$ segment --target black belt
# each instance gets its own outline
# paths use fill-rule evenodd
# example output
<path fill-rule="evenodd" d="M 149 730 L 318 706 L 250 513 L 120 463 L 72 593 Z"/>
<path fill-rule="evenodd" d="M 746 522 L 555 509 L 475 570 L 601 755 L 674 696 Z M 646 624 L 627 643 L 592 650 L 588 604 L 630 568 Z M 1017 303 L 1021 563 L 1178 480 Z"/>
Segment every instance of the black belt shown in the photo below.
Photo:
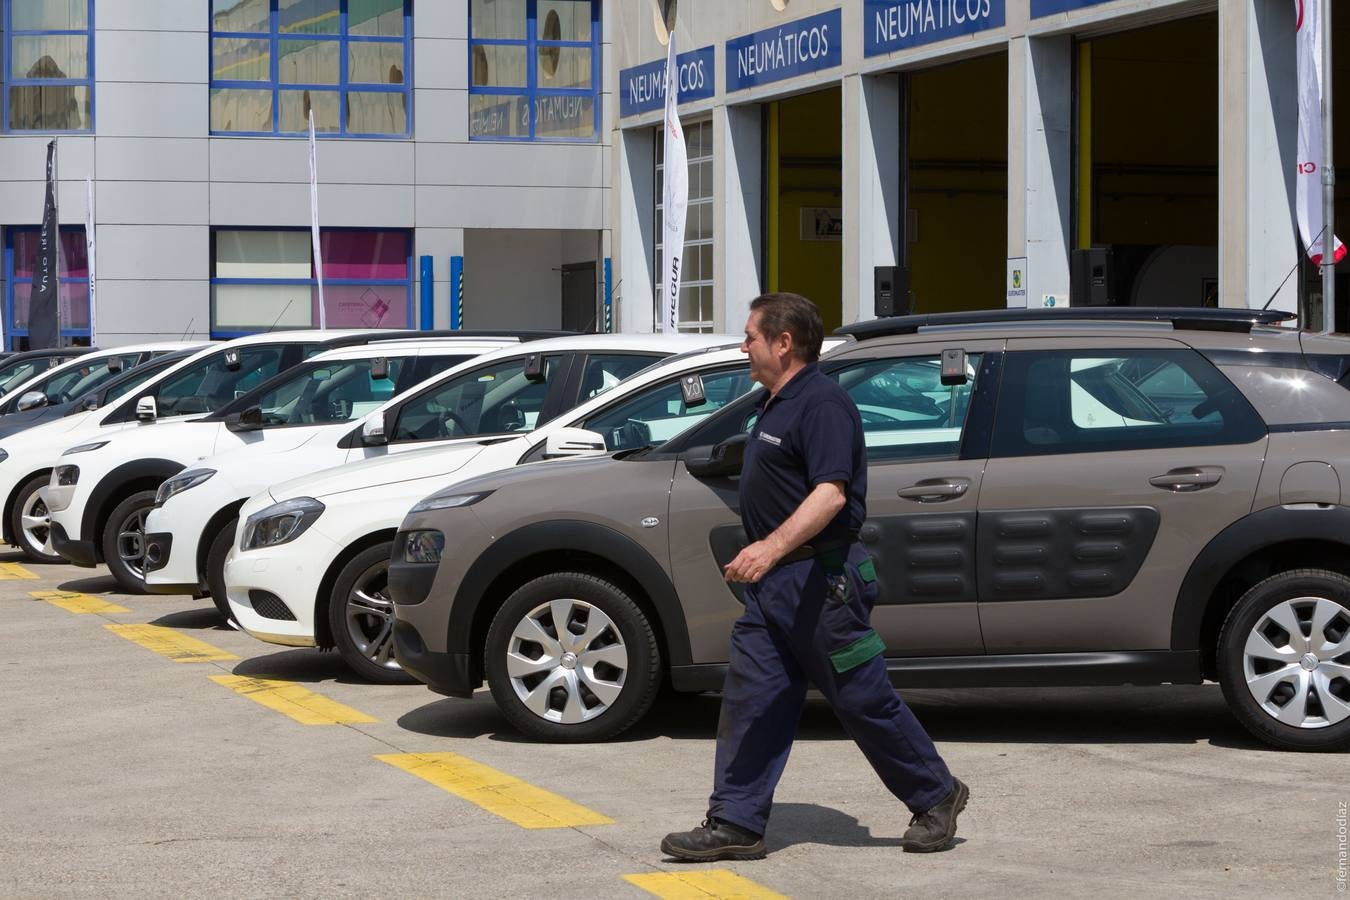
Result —
<path fill-rule="evenodd" d="M 812 559 L 831 558 L 838 559 L 838 564 L 842 564 L 849 546 L 858 541 L 858 532 L 850 532 L 846 539 L 812 544 L 803 544 L 787 554 L 779 561 L 778 566 Z"/>

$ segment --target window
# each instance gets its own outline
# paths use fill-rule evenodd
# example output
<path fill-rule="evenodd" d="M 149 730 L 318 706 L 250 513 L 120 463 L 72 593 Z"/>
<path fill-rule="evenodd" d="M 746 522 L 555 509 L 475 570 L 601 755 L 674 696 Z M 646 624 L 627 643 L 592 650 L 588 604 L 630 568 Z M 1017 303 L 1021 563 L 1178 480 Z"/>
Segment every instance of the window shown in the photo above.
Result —
<path fill-rule="evenodd" d="M 1008 354 L 995 427 L 994 456 L 1010 456 L 1249 443 L 1267 434 L 1264 424 L 1240 392 L 1206 360 L 1190 350 L 1091 351 Z"/>
<path fill-rule="evenodd" d="M 469 137 L 478 140 L 536 140 L 593 141 L 599 136 L 601 65 L 599 0 L 470 0 Z"/>
<path fill-rule="evenodd" d="M 399 411 L 393 441 L 437 440 L 489 434 L 528 432 L 538 425 L 550 384 L 556 375 L 561 356 L 549 356 L 544 361 L 542 379 L 532 380 L 526 376 L 527 358 L 513 358 L 457 377 L 408 401 Z"/>
<path fill-rule="evenodd" d="M 377 380 L 372 373 L 373 359 L 335 361 L 310 367 L 264 394 L 258 401 L 263 417 L 264 426 L 303 425 L 351 421 L 373 411 L 392 397 L 400 374 L 414 360 L 404 357 L 388 357 L 388 376 Z"/>
<path fill-rule="evenodd" d="M 188 368 L 164 381 L 155 392 L 159 416 L 212 412 L 257 386 L 282 369 L 282 348 L 274 346 L 243 347 L 239 354 L 239 365 L 233 368 L 228 365 L 223 352 Z"/>
<path fill-rule="evenodd" d="M 636 397 L 594 416 L 581 427 L 604 436 L 607 451 L 618 451 L 669 440 L 707 417 L 750 390 L 754 384 L 749 377 L 748 365 L 702 376 L 706 402 L 693 408 L 685 407 L 680 381 L 668 382 L 643 392 Z"/>
<path fill-rule="evenodd" d="M 677 324 L 680 331 L 710 333 L 714 331 L 713 292 L 713 153 L 711 121 L 705 120 L 685 125 L 689 189 Z M 658 127 L 656 137 L 656 242 L 653 271 L 659 274 L 663 271 L 662 255 L 664 178 L 664 143 L 662 132 Z M 654 295 L 660 301 L 662 286 L 658 279 Z"/>
<path fill-rule="evenodd" d="M 308 114 L 313 110 L 316 135 L 375 137 L 404 137 L 410 133 L 411 0 L 212 0 L 210 130 L 217 134 L 308 134 Z"/>
<path fill-rule="evenodd" d="M 980 362 L 980 354 L 971 354 L 967 361 L 967 383 L 960 385 L 942 385 L 941 380 L 941 361 L 935 356 L 872 360 L 831 373 L 857 405 L 861 417 L 868 457 L 872 461 L 930 458 L 956 458 Z"/>
<path fill-rule="evenodd" d="M 54 405 L 68 402 L 99 386 L 124 370 L 134 367 L 137 363 L 137 354 L 130 354 L 125 356 L 105 357 L 80 365 L 76 365 L 49 376 L 28 389 L 43 392 L 48 403 Z M 115 358 L 119 364 L 115 370 L 109 368 L 109 362 Z"/>
<path fill-rule="evenodd" d="M 40 229 L 36 227 L 12 227 L 5 230 L 5 271 L 7 336 L 12 350 L 28 349 L 28 322 L 33 276 L 37 263 Z M 60 229 L 59 293 L 61 334 L 65 343 L 89 345 L 89 321 L 87 251 L 84 226 L 64 227 Z"/>
<path fill-rule="evenodd" d="M 579 401 L 584 401 L 600 395 L 637 372 L 648 367 L 664 357 L 630 353 L 609 355 L 601 354 L 590 354 L 585 365 L 580 386 Z"/>
<path fill-rule="evenodd" d="M 4 123 L 8 132 L 37 131 L 45 133 L 84 132 L 93 130 L 93 0 L 6 0 L 4 4 L 3 43 Z"/>
<path fill-rule="evenodd" d="M 213 229 L 212 237 L 212 337 L 230 337 L 277 328 L 305 328 L 318 325 L 318 292 L 312 256 L 312 240 L 310 230 Z M 321 231 L 326 322 L 329 328 L 407 328 L 411 319 L 411 241 L 409 232 L 332 229 Z"/>

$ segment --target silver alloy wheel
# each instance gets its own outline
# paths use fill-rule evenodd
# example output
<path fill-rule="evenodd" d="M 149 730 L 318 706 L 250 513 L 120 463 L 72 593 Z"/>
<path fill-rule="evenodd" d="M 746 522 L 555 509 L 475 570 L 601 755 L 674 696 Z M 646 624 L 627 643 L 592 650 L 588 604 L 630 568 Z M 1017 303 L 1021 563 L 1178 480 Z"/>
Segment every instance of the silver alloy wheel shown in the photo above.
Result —
<path fill-rule="evenodd" d="M 21 512 L 22 539 L 30 550 L 49 556 L 56 555 L 50 539 L 50 513 L 47 505 L 48 487 L 42 486 L 27 497 Z"/>
<path fill-rule="evenodd" d="M 513 689 L 524 706 L 540 718 L 560 724 L 575 724 L 592 720 L 610 708 L 621 695 L 629 667 L 628 651 L 618 627 L 599 607 L 577 599 L 559 598 L 537 606 L 516 624 L 507 646 L 507 670 Z"/>
<path fill-rule="evenodd" d="M 356 580 L 345 601 L 345 620 L 349 637 L 356 648 L 365 658 L 377 666 L 398 672 L 401 667 L 394 656 L 392 639 L 394 620 L 393 604 L 387 589 L 388 561 L 382 561 L 370 567 Z"/>
<path fill-rule="evenodd" d="M 139 580 L 144 580 L 145 522 L 151 508 L 145 507 L 136 510 L 119 524 L 117 532 L 117 545 L 118 555 L 132 575 Z"/>
<path fill-rule="evenodd" d="M 1306 596 L 1283 601 L 1264 613 L 1249 632 L 1243 652 L 1243 669 L 1247 686 L 1259 707 L 1283 724 L 1302 729 L 1328 728 L 1350 717 L 1350 659 L 1341 660 L 1350 655 L 1350 609 L 1328 598 Z"/>

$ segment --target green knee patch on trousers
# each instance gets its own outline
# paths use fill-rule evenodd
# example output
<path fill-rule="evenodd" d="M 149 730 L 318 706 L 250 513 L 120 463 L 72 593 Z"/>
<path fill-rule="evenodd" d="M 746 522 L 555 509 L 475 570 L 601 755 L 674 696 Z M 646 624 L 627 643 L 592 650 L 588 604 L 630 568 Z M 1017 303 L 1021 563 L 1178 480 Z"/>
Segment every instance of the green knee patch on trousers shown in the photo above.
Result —
<path fill-rule="evenodd" d="M 874 561 L 869 557 L 857 566 L 857 570 L 862 581 L 866 584 L 874 583 L 877 579 Z"/>
<path fill-rule="evenodd" d="M 830 654 L 831 663 L 837 673 L 844 673 L 883 653 L 885 649 L 883 641 L 875 631 L 869 631 L 866 635 L 843 648 Z"/>

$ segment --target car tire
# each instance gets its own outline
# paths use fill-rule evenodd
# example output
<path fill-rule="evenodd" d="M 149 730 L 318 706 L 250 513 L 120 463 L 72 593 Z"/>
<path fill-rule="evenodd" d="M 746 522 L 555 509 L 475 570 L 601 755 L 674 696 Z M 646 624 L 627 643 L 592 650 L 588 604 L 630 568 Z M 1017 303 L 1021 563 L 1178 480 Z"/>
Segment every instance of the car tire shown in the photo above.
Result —
<path fill-rule="evenodd" d="M 624 588 L 606 579 L 585 573 L 557 573 L 534 579 L 515 591 L 497 612 L 487 632 L 485 666 L 488 684 L 499 708 L 513 726 L 528 737 L 551 742 L 578 742 L 604 740 L 626 731 L 648 712 L 660 687 L 661 659 L 655 634 L 647 616 Z M 559 642 L 558 632 L 565 629 L 571 637 Z M 566 624 L 557 625 L 555 616 L 567 616 Z"/>
<path fill-rule="evenodd" d="M 1305 751 L 1335 751 L 1350 747 L 1350 578 L 1328 570 L 1299 569 L 1270 576 L 1247 591 L 1228 614 L 1220 632 L 1217 654 L 1219 680 L 1227 703 L 1241 724 L 1262 741 L 1283 749 Z"/>
<path fill-rule="evenodd" d="M 19 488 L 10 512 L 10 527 L 17 547 L 30 561 L 54 564 L 66 561 L 58 554 L 44 552 L 44 547 L 48 545 L 48 534 L 50 527 L 50 514 L 45 501 L 45 491 L 51 479 L 46 475 L 35 475 Z M 45 520 L 47 524 L 43 525 L 37 524 Z"/>
<path fill-rule="evenodd" d="M 361 551 L 345 565 L 338 576 L 328 603 L 328 620 L 335 645 L 342 659 L 355 674 L 368 681 L 385 684 L 408 684 L 416 682 L 398 663 L 394 655 L 392 630 L 394 625 L 393 604 L 386 587 L 392 542 L 386 541 Z"/>
<path fill-rule="evenodd" d="M 156 490 L 138 491 L 126 498 L 113 509 L 105 526 L 101 542 L 104 559 L 113 577 L 126 593 L 145 594 L 144 567 L 144 530 L 145 518 L 154 506 Z"/>
<path fill-rule="evenodd" d="M 224 573 L 225 561 L 233 545 L 238 522 L 238 518 L 231 518 L 211 539 L 205 561 L 205 581 L 214 605 L 227 622 L 235 619 L 228 602 Z"/>

